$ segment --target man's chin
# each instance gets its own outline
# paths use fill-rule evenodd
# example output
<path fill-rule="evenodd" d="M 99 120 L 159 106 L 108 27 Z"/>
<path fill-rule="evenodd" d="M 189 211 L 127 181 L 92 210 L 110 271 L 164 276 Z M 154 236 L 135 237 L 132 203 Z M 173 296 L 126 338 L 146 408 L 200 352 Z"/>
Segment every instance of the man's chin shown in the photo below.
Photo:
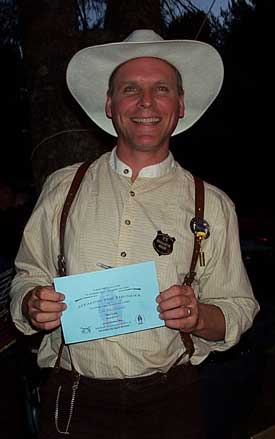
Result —
<path fill-rule="evenodd" d="M 133 147 L 136 151 L 147 152 L 151 152 L 156 151 L 162 148 L 161 147 L 161 146 L 157 144 L 151 143 L 142 143 L 140 144 L 136 144 L 132 145 Z"/>
<path fill-rule="evenodd" d="M 133 148 L 146 151 L 156 150 L 161 149 L 163 145 L 162 144 L 160 141 L 155 138 L 154 138 L 151 136 L 144 136 L 144 137 L 137 139 L 132 139 L 132 144 Z"/>

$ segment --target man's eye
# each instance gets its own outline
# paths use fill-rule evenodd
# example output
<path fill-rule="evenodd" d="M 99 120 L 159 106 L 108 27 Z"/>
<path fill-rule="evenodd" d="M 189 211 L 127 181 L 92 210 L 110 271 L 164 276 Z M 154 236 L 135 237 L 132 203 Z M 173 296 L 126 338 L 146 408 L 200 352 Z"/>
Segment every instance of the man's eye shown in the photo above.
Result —
<path fill-rule="evenodd" d="M 132 93 L 137 91 L 137 87 L 133 85 L 129 85 L 131 86 L 126 86 L 123 91 L 126 93 Z"/>
<path fill-rule="evenodd" d="M 169 90 L 170 89 L 166 86 L 164 85 L 160 85 L 157 87 L 157 91 L 162 92 L 168 92 Z"/>

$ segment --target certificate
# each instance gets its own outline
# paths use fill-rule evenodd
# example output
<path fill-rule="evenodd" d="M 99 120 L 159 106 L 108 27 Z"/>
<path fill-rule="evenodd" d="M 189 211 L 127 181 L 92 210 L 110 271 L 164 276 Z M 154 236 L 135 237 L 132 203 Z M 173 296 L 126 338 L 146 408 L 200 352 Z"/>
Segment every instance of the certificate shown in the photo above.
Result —
<path fill-rule="evenodd" d="M 64 294 L 67 308 L 62 314 L 61 321 L 65 343 L 75 343 L 120 335 L 164 326 L 164 322 L 159 317 L 157 310 L 156 296 L 159 294 L 159 290 L 155 265 L 153 261 L 112 268 L 106 270 L 54 278 L 55 290 Z"/>

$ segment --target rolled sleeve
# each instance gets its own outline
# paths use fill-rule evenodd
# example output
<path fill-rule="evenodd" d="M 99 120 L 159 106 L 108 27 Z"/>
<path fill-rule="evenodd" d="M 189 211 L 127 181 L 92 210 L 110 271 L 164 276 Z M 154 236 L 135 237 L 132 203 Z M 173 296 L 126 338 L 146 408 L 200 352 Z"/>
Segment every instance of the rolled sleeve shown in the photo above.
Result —
<path fill-rule="evenodd" d="M 30 218 L 25 228 L 19 250 L 15 261 L 16 273 L 11 286 L 11 303 L 10 307 L 13 320 L 18 329 L 27 335 L 33 334 L 35 331 L 30 325 L 22 313 L 22 303 L 25 296 L 30 290 L 38 286 L 45 286 L 52 285 L 53 278 L 58 275 L 57 262 L 59 247 L 59 230 L 58 223 L 60 216 L 60 206 L 63 206 L 64 199 L 57 199 L 57 196 L 63 197 L 66 191 L 53 191 L 57 184 L 54 173 L 46 182 Z M 65 181 L 67 187 L 67 182 Z"/>
<path fill-rule="evenodd" d="M 259 305 L 254 296 L 252 289 L 242 258 L 240 246 L 238 224 L 235 208 L 231 200 L 225 195 L 218 198 L 218 202 L 215 209 L 216 210 L 211 230 L 211 238 L 205 247 L 207 264 L 204 271 L 201 275 L 199 282 L 200 286 L 200 302 L 216 305 L 220 308 L 224 315 L 226 328 L 225 337 L 223 341 L 215 342 L 206 340 L 211 350 L 223 351 L 235 345 L 239 340 L 242 334 L 251 327 L 255 316 L 259 310 Z M 212 257 L 207 258 L 207 253 L 211 254 Z"/>

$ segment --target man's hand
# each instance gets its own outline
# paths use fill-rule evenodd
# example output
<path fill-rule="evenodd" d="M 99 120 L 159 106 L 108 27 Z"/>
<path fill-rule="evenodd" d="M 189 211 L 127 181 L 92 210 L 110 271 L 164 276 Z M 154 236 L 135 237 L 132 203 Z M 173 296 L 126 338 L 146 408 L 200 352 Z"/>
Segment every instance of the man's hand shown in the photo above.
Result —
<path fill-rule="evenodd" d="M 175 285 L 164 291 L 157 297 L 158 309 L 160 313 L 160 318 L 165 320 L 165 325 L 173 329 L 183 330 L 185 332 L 193 332 L 197 326 L 199 317 L 198 302 L 192 288 L 188 286 Z"/>
<path fill-rule="evenodd" d="M 174 329 L 178 329 L 184 332 L 191 333 L 197 336 L 202 337 L 208 340 L 216 341 L 223 340 L 225 336 L 225 319 L 222 311 L 218 306 L 210 304 L 203 304 L 198 301 L 194 293 L 194 290 L 189 286 L 174 285 L 162 292 L 157 296 L 158 310 L 160 313 L 160 318 L 164 320 L 167 327 Z"/>
<path fill-rule="evenodd" d="M 61 302 L 64 301 L 65 297 L 63 294 L 56 292 L 52 286 L 43 287 L 39 286 L 28 292 L 28 293 L 23 300 L 22 307 L 23 315 L 27 318 L 34 328 L 42 330 L 50 330 L 54 329 L 60 325 L 60 320 L 62 313 L 62 311 L 66 309 L 66 304 Z"/>

